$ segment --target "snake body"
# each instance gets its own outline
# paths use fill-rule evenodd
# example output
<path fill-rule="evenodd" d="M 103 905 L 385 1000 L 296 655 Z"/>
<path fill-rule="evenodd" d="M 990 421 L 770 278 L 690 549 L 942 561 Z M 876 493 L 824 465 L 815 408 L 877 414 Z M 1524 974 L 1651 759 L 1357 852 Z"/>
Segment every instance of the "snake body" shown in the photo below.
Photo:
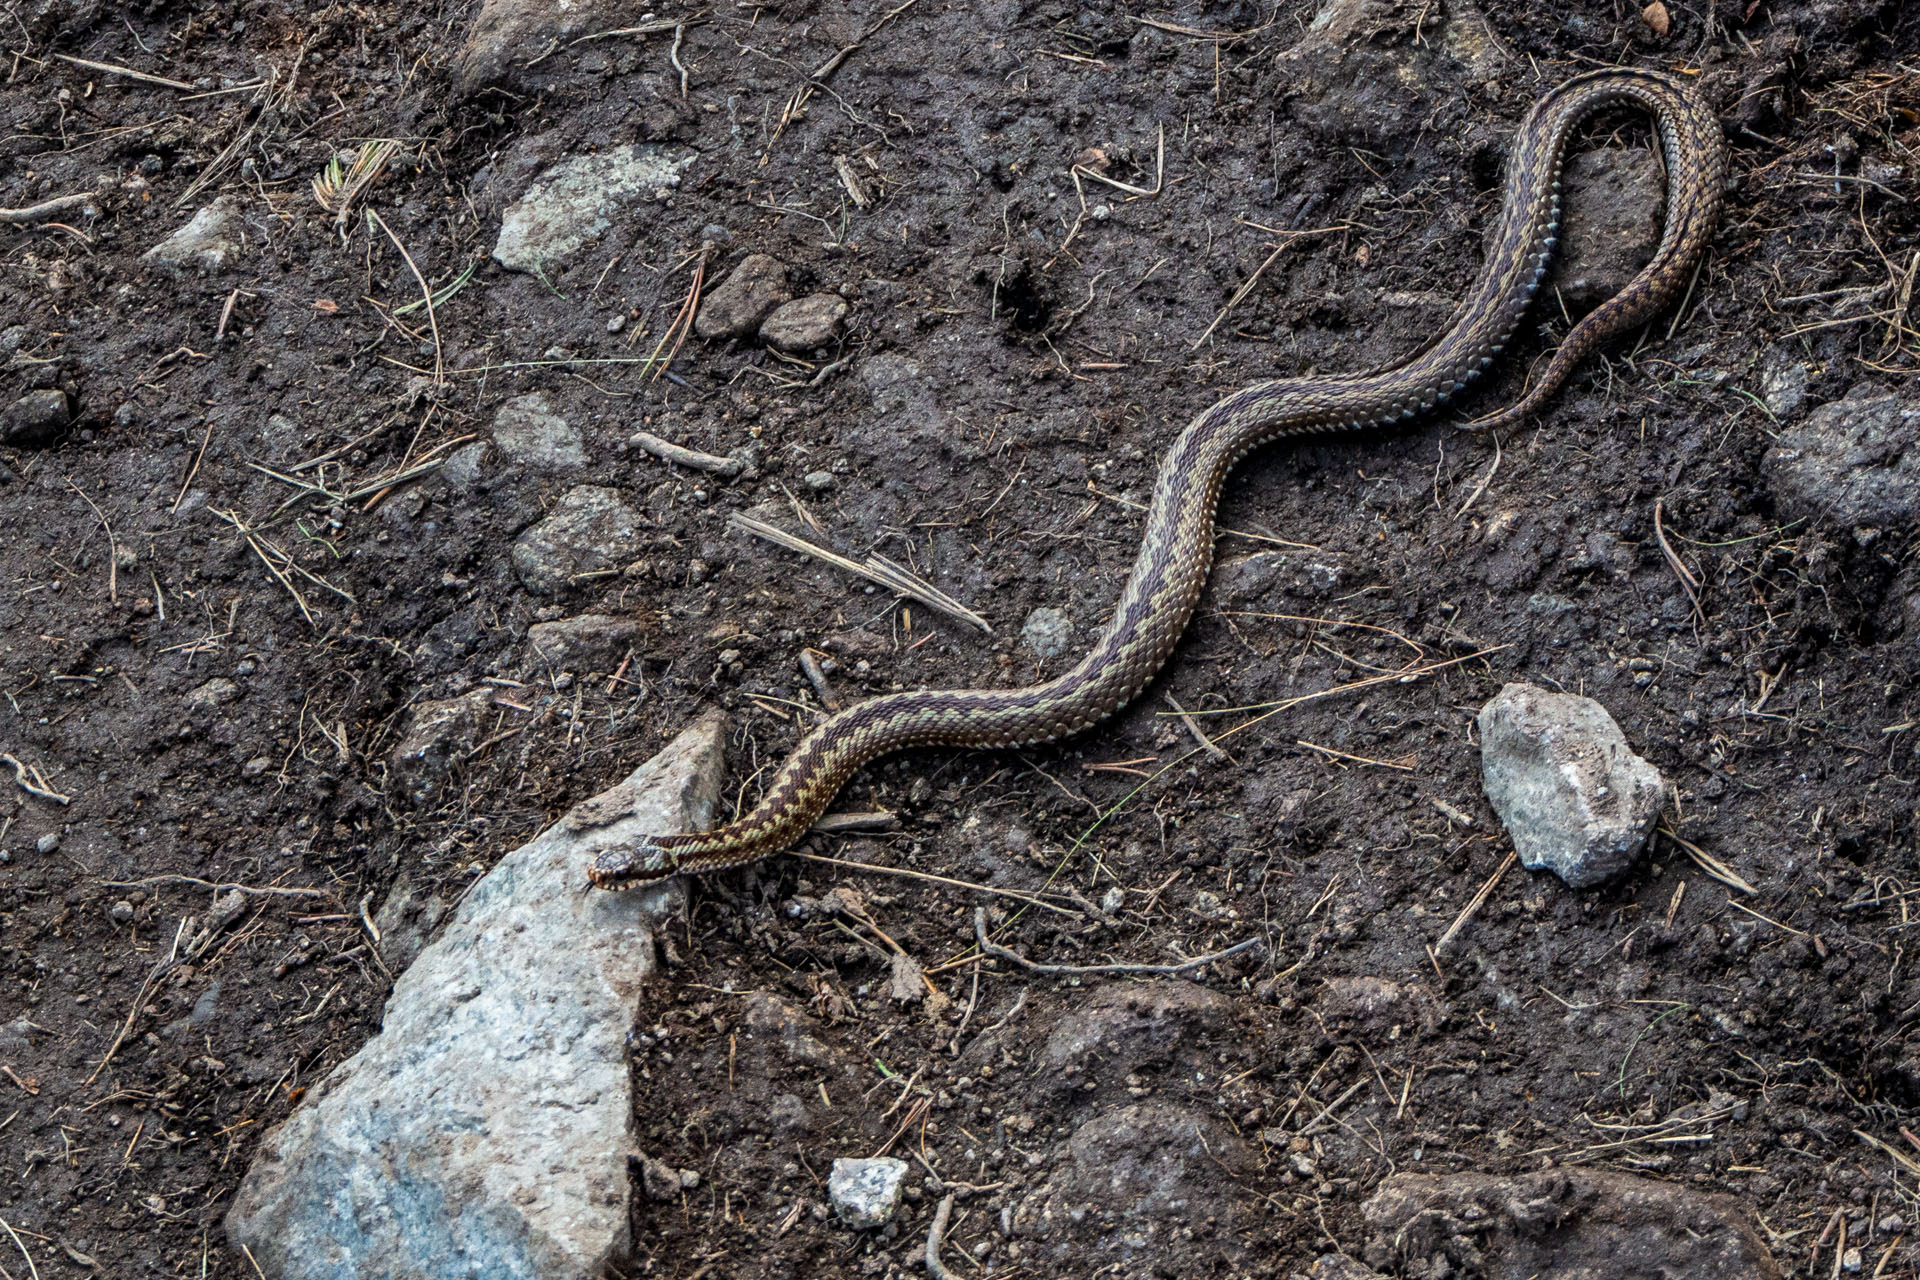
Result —
<path fill-rule="evenodd" d="M 600 853 L 589 874 L 593 885 L 609 888 L 744 865 L 787 847 L 802 837 L 853 771 L 886 752 L 930 745 L 1004 747 L 1048 742 L 1088 729 L 1134 699 L 1166 661 L 1200 597 L 1212 560 L 1216 508 L 1226 476 L 1251 450 L 1279 439 L 1347 432 L 1407 421 L 1450 401 L 1493 363 L 1513 334 L 1546 272 L 1560 217 L 1560 174 L 1572 130 L 1590 113 L 1610 103 L 1638 104 L 1653 116 L 1666 159 L 1667 197 L 1663 238 L 1651 260 L 1627 286 L 1576 324 L 1530 389 L 1510 407 L 1470 425 L 1479 430 L 1506 426 L 1533 412 L 1597 343 L 1648 319 L 1676 297 L 1700 262 L 1719 214 L 1727 163 L 1722 133 L 1712 113 L 1684 82 L 1663 73 L 1614 67 L 1571 78 L 1538 101 L 1518 130 L 1506 168 L 1503 204 L 1482 272 L 1436 342 L 1405 362 L 1367 373 L 1299 376 L 1256 383 L 1227 396 L 1196 416 L 1169 449 L 1159 471 L 1140 547 L 1118 605 L 1092 649 L 1068 671 L 1042 684 L 1011 690 L 903 691 L 870 699 L 830 717 L 806 735 L 778 771 L 763 799 L 743 817 L 709 832 L 658 835 Z"/>

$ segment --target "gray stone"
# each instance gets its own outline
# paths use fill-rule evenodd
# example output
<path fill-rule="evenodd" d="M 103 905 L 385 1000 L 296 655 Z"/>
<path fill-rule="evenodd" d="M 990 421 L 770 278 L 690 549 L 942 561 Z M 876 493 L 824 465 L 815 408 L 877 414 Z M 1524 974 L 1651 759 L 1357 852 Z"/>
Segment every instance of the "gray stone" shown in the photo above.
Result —
<path fill-rule="evenodd" d="M 455 64 L 455 85 L 464 96 L 490 88 L 520 84 L 531 77 L 532 50 L 554 48 L 589 32 L 618 27 L 629 12 L 611 0 L 484 0 L 472 22 Z M 542 65 L 557 69 L 565 63 L 557 59 Z"/>
<path fill-rule="evenodd" d="M 1807 397 L 1808 368 L 1801 360 L 1786 352 L 1781 352 L 1771 361 L 1761 375 L 1760 386 L 1762 397 L 1767 408 L 1777 421 L 1784 421 L 1798 413 Z"/>
<path fill-rule="evenodd" d="M 242 251 L 243 225 L 237 204 L 232 197 L 222 196 L 198 211 L 188 223 L 145 253 L 146 260 L 177 274 L 192 272 L 216 272 L 230 265 Z"/>
<path fill-rule="evenodd" d="M 1526 868 L 1552 870 L 1574 889 L 1595 886 L 1628 868 L 1646 844 L 1661 811 L 1664 783 L 1656 767 L 1632 752 L 1617 724 L 1599 703 L 1581 696 L 1549 691 L 1529 684 L 1509 683 L 1478 712 L 1484 789 Z"/>
<path fill-rule="evenodd" d="M 654 920 L 679 897 L 676 887 L 629 893 L 583 892 L 587 871 L 600 850 L 647 834 L 705 828 L 713 815 L 723 763 L 723 722 L 712 716 L 689 729 L 640 770 L 506 857 L 467 894 L 446 930 L 395 983 L 379 1035 L 317 1085 L 291 1117 L 264 1140 L 227 1216 L 227 1234 L 277 1280 L 344 1280 L 453 1276 L 556 1280 L 599 1275 L 628 1252 L 631 1185 L 627 1163 L 636 1150 L 626 1038 L 655 961 Z"/>
<path fill-rule="evenodd" d="M 130 922 L 134 915 L 134 906 L 130 901 L 123 899 L 114 902 L 108 911 L 109 918 L 115 925 L 122 925 Z"/>
<path fill-rule="evenodd" d="M 721 340 L 744 338 L 756 332 L 769 313 L 789 298 L 785 266 L 778 260 L 766 254 L 752 254 L 741 261 L 726 278 L 703 297 L 695 322 L 695 332 L 704 339 Z"/>
<path fill-rule="evenodd" d="M 229 703 L 239 698 L 240 690 L 232 680 L 222 677 L 216 677 L 206 681 L 185 695 L 185 700 L 189 706 L 201 709 L 208 709 Z"/>
<path fill-rule="evenodd" d="M 763 341 L 781 351 L 802 352 L 829 345 L 838 337 L 842 325 L 850 310 L 849 304 L 841 297 L 831 294 L 813 294 L 786 303 L 776 308 L 760 326 L 759 335 Z"/>
<path fill-rule="evenodd" d="M 832 472 L 824 470 L 817 470 L 806 474 L 803 478 L 803 483 L 811 490 L 818 492 L 824 492 L 836 486 L 837 479 Z"/>
<path fill-rule="evenodd" d="M 41 854 L 50 854 L 59 850 L 62 842 L 60 834 L 56 832 L 49 832 L 39 837 L 35 845 L 36 851 Z"/>
<path fill-rule="evenodd" d="M 491 431 L 494 446 L 505 460 L 538 470 L 557 471 L 576 470 L 585 466 L 587 461 L 580 432 L 568 421 L 554 412 L 544 395 L 536 392 L 511 399 L 496 411 Z"/>
<path fill-rule="evenodd" d="M 23 448 L 42 446 L 53 442 L 72 420 L 71 402 L 65 391 L 56 388 L 31 391 L 21 396 L 0 413 L 0 444 Z"/>
<path fill-rule="evenodd" d="M 1027 650 L 1043 660 L 1058 658 L 1067 652 L 1075 629 L 1066 614 L 1058 608 L 1042 606 L 1031 611 L 1023 623 L 1020 634 L 1020 642 Z"/>
<path fill-rule="evenodd" d="M 491 256 L 505 268 L 533 273 L 550 273 L 565 266 L 571 256 L 612 227 L 615 218 L 632 205 L 678 185 L 682 171 L 698 158 L 698 153 L 683 147 L 638 144 L 612 148 L 602 153 L 567 158 L 548 168 L 506 212 Z"/>
<path fill-rule="evenodd" d="M 434 474 L 445 484 L 457 492 L 464 493 L 474 489 L 481 477 L 488 446 L 485 442 L 476 441 L 454 451 Z"/>
<path fill-rule="evenodd" d="M 458 698 L 421 702 L 414 707 L 406 732 L 388 757 L 389 779 L 413 807 L 427 807 L 436 801 L 450 778 L 455 765 L 477 739 L 492 710 L 493 690 L 482 687 Z"/>
<path fill-rule="evenodd" d="M 1888 528 L 1910 526 L 1920 513 L 1920 401 L 1861 384 L 1842 400 L 1819 406 L 1800 425 L 1781 431 L 1762 463 L 1782 514 L 1843 526 Z"/>
<path fill-rule="evenodd" d="M 578 486 L 565 494 L 549 516 L 521 534 L 510 551 L 511 562 L 522 583 L 536 595 L 561 592 L 578 575 L 616 569 L 632 561 L 640 526 L 638 516 L 623 503 L 617 490 L 596 486 Z"/>
<path fill-rule="evenodd" d="M 1388 1177 L 1361 1211 L 1372 1234 L 1365 1248 L 1366 1263 L 1398 1274 L 1467 1275 L 1496 1280 L 1551 1276 L 1558 1280 L 1613 1280 L 1620 1277 L 1685 1277 L 1689 1280 L 1779 1280 L 1781 1271 L 1733 1198 L 1692 1190 L 1677 1184 L 1600 1171 L 1558 1169 L 1510 1178 L 1471 1173 L 1438 1176 L 1399 1173 Z"/>
<path fill-rule="evenodd" d="M 892 1218 L 900 1202 L 909 1165 L 903 1160 L 890 1156 L 868 1159 L 835 1159 L 828 1183 L 829 1198 L 836 1213 L 844 1224 L 855 1229 L 870 1229 L 885 1225 Z"/>
<path fill-rule="evenodd" d="M 544 668 L 578 673 L 593 670 L 612 671 L 629 651 L 635 650 L 644 642 L 645 630 L 636 620 L 596 614 L 586 614 L 565 619 L 535 624 L 528 630 L 528 648 L 532 660 Z"/>

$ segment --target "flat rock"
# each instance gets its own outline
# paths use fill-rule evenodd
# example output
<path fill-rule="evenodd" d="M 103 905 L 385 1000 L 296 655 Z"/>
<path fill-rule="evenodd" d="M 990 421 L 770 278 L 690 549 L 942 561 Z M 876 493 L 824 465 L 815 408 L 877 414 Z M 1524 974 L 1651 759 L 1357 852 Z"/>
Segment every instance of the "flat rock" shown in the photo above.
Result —
<path fill-rule="evenodd" d="M 595 614 L 585 614 L 569 618 L 534 624 L 528 630 L 528 650 L 533 662 L 557 671 L 585 672 L 591 670 L 612 671 L 629 650 L 637 648 L 644 641 L 645 629 L 634 619 Z"/>
<path fill-rule="evenodd" d="M 1279 550 L 1258 552 L 1221 561 L 1212 572 L 1211 590 L 1214 601 L 1223 607 L 1243 607 L 1270 611 L 1284 594 L 1308 600 L 1323 597 L 1339 589 L 1350 577 L 1347 564 L 1338 555 L 1314 551 Z"/>
<path fill-rule="evenodd" d="M 849 304 L 837 295 L 823 293 L 808 295 L 780 305 L 769 314 L 758 330 L 761 340 L 781 351 L 802 352 L 830 345 L 838 336 L 842 325 L 850 310 Z"/>
<path fill-rule="evenodd" d="M 1779 1280 L 1781 1272 L 1733 1198 L 1626 1175 L 1589 1170 L 1553 1170 L 1510 1179 L 1470 1173 L 1441 1176 L 1394 1174 L 1361 1209 L 1372 1234 L 1364 1255 L 1370 1265 L 1400 1273 L 1399 1264 L 1418 1262 L 1424 1274 L 1470 1275 L 1488 1280 L 1524 1280 L 1551 1275 L 1556 1280 L 1620 1280 L 1624 1277 L 1685 1277 L 1689 1280 Z M 1436 1258 L 1452 1269 L 1433 1270 Z"/>
<path fill-rule="evenodd" d="M 410 805 L 423 808 L 437 801 L 464 750 L 478 740 L 480 730 L 491 714 L 493 690 L 481 687 L 457 698 L 424 701 L 415 705 L 401 740 L 388 756 L 389 777 Z"/>
<path fill-rule="evenodd" d="M 623 210 L 679 185 L 681 174 L 699 155 L 689 148 L 648 144 L 634 144 L 561 160 L 540 174 L 524 194 L 506 210 L 492 256 L 506 269 L 549 275 L 563 268 L 577 251 L 606 232 Z"/>
<path fill-rule="evenodd" d="M 1562 218 L 1558 236 L 1558 259 L 1544 288 L 1556 290 L 1575 314 L 1591 309 L 1620 292 L 1651 258 L 1658 245 L 1665 199 L 1665 180 L 1659 159 L 1652 151 L 1613 147 L 1576 151 L 1564 165 Z"/>
<path fill-rule="evenodd" d="M 1643 848 L 1661 811 L 1664 783 L 1658 770 L 1631 750 L 1617 724 L 1599 703 L 1581 696 L 1549 691 L 1527 683 L 1508 683 L 1478 714 L 1484 789 L 1525 867 L 1555 871 L 1571 888 L 1593 887 L 1626 869 Z"/>
<path fill-rule="evenodd" d="M 65 391 L 54 388 L 31 391 L 21 396 L 0 412 L 0 444 L 23 448 L 43 446 L 52 443 L 72 420 L 71 400 Z"/>
<path fill-rule="evenodd" d="M 1861 384 L 1841 400 L 1816 407 L 1801 424 L 1782 430 L 1763 460 L 1763 469 L 1783 516 L 1809 518 L 1827 525 L 1886 528 L 1910 526 L 1920 513 L 1920 400 Z"/>
<path fill-rule="evenodd" d="M 509 553 L 516 573 L 527 588 L 537 594 L 554 594 L 564 589 L 578 575 L 618 568 L 632 560 L 640 525 L 638 516 L 624 504 L 617 490 L 598 486 L 577 486 L 564 495 L 550 515 L 521 534 Z"/>
<path fill-rule="evenodd" d="M 1485 18 L 1463 0 L 1446 5 L 1444 18 L 1436 20 L 1433 6 L 1414 0 L 1327 0 L 1296 42 L 1276 59 L 1296 119 L 1327 141 L 1393 138 L 1422 119 L 1436 94 L 1460 91 L 1452 82 L 1464 79 L 1486 84 L 1496 81 L 1507 59 Z"/>
<path fill-rule="evenodd" d="M 678 896 L 672 888 L 630 893 L 582 892 L 597 851 L 644 834 L 705 828 L 713 816 L 722 771 L 723 722 L 712 716 L 696 724 L 635 773 L 506 857 L 467 894 L 446 930 L 395 983 L 380 1034 L 323 1080 L 285 1123 L 265 1138 L 227 1217 L 229 1239 L 250 1251 L 270 1280 L 370 1280 L 395 1277 L 512 1277 L 518 1280 L 577 1280 L 623 1261 L 629 1246 L 630 1157 L 637 1156 L 626 1038 L 654 960 L 653 922 Z"/>
<path fill-rule="evenodd" d="M 508 400 L 496 412 L 491 431 L 494 446 L 504 460 L 536 470 L 555 472 L 577 470 L 585 466 L 587 459 L 580 431 L 554 411 L 544 395 L 536 392 Z"/>
<path fill-rule="evenodd" d="M 779 260 L 764 254 L 752 254 L 743 259 L 728 275 L 703 298 L 695 322 L 695 332 L 705 340 L 725 340 L 743 338 L 755 333 L 774 309 L 789 300 L 785 266 Z"/>
<path fill-rule="evenodd" d="M 855 1229 L 871 1229 L 885 1225 L 892 1218 L 900 1203 L 908 1167 L 904 1160 L 890 1157 L 867 1159 L 840 1158 L 834 1161 L 828 1183 L 829 1198 L 836 1214 L 845 1225 Z"/>
<path fill-rule="evenodd" d="M 237 204 L 231 197 L 222 196 L 200 210 L 182 227 L 143 254 L 146 260 L 177 274 L 192 272 L 216 272 L 230 265 L 242 251 L 243 226 Z"/>

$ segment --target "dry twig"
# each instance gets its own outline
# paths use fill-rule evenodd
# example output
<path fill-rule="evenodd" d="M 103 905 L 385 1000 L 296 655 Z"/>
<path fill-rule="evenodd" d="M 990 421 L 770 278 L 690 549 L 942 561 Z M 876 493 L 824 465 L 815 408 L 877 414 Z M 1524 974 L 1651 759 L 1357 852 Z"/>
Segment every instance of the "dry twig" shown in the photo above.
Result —
<path fill-rule="evenodd" d="M 859 563 L 749 516 L 735 512 L 729 519 L 734 525 L 766 540 L 813 557 L 925 604 L 958 620 L 977 627 L 986 634 L 993 634 L 993 628 L 984 618 L 937 588 L 893 562 L 878 554 L 870 555 L 864 563 Z"/>
<path fill-rule="evenodd" d="M 40 769 L 26 764 L 10 754 L 0 752 L 0 763 L 4 763 L 14 770 L 16 783 L 29 794 L 64 805 L 71 803 L 71 797 L 52 790 L 47 779 Z"/>
<path fill-rule="evenodd" d="M 636 431 L 629 436 L 629 443 L 653 456 L 669 463 L 729 478 L 739 475 L 747 465 L 740 459 L 713 455 L 689 449 L 644 431 Z"/>
<path fill-rule="evenodd" d="M 94 192 L 84 192 L 76 194 L 57 197 L 28 206 L 17 208 L 0 208 L 0 223 L 21 225 L 45 221 L 72 210 L 81 208 L 93 200 Z"/>

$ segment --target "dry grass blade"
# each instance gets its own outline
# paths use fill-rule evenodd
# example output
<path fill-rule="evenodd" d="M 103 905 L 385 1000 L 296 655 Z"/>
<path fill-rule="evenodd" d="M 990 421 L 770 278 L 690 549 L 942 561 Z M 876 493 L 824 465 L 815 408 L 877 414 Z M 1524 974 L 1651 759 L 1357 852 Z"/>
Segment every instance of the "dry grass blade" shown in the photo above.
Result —
<path fill-rule="evenodd" d="M 1758 895 L 1758 890 L 1726 865 L 1710 855 L 1696 845 L 1680 837 L 1669 828 L 1659 827 L 1657 833 L 1680 847 L 1709 877 L 1738 892 L 1749 895 Z"/>
<path fill-rule="evenodd" d="M 1449 927 L 1432 948 L 1432 953 L 1436 956 L 1442 952 L 1476 913 L 1517 858 L 1516 852 L 1510 850 L 1498 867 L 1477 892 L 1461 910 Z"/>
<path fill-rule="evenodd" d="M 399 142 L 387 139 L 376 139 L 364 144 L 355 150 L 352 162 L 343 166 L 340 155 L 336 154 L 312 184 L 314 197 L 321 207 L 334 215 L 336 226 L 344 231 L 348 215 L 354 203 L 381 174 L 390 160 L 402 148 Z"/>
<path fill-rule="evenodd" d="M 1704 626 L 1706 619 L 1698 596 L 1699 580 L 1688 568 L 1668 540 L 1663 525 L 1663 499 L 1656 499 L 1653 515 L 1653 524 L 1657 539 L 1666 560 L 1677 576 L 1690 603 L 1696 622 Z"/>
<path fill-rule="evenodd" d="M 815 558 L 913 599 L 991 635 L 994 629 L 983 617 L 904 568 L 876 554 L 859 563 L 749 516 L 736 513 L 729 518 L 732 524 L 763 539 Z"/>
<path fill-rule="evenodd" d="M 1236 291 L 1207 328 L 1190 346 L 1189 351 L 1195 351 L 1208 340 L 1237 305 L 1251 292 L 1267 269 L 1284 251 L 1303 238 L 1346 229 L 1348 223 L 1320 228 L 1280 232 L 1282 238 L 1265 259 Z"/>

